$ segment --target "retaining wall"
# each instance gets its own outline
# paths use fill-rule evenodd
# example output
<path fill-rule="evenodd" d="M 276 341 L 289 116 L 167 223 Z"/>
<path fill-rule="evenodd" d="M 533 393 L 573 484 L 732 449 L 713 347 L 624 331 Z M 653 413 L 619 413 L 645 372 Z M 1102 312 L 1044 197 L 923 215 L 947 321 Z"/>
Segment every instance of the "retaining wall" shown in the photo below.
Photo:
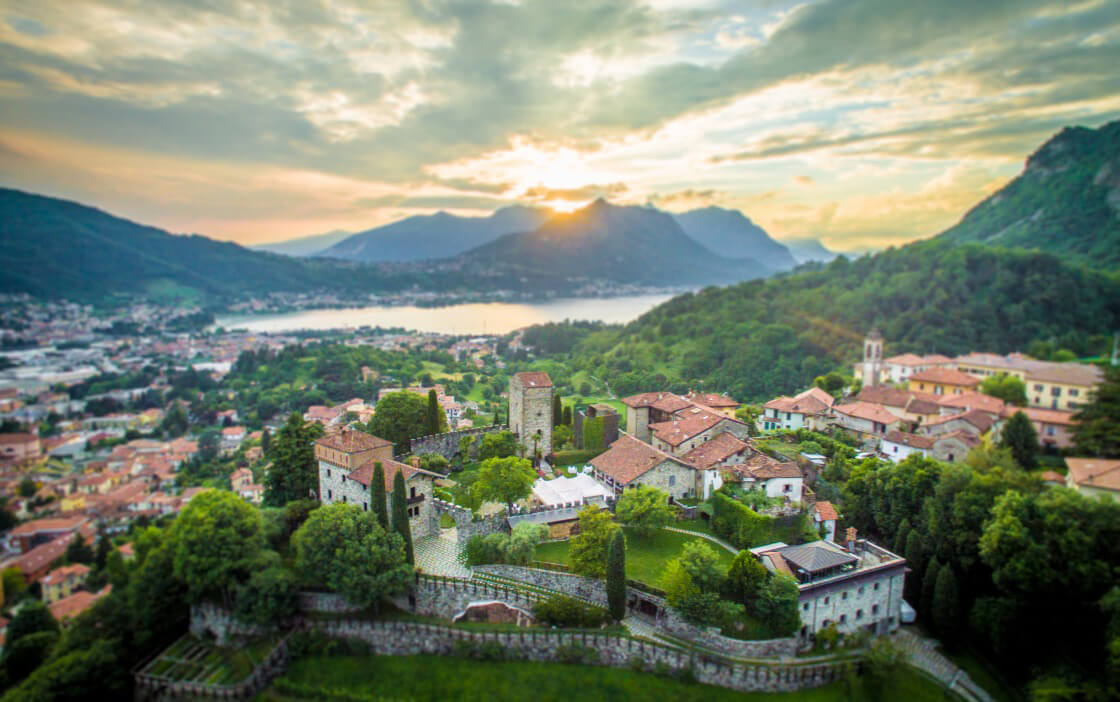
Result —
<path fill-rule="evenodd" d="M 491 425 L 486 427 L 474 428 L 415 438 L 410 440 L 410 450 L 413 455 L 419 455 L 433 453 L 439 454 L 451 462 L 459 452 L 459 439 L 466 436 L 480 436 L 501 431 L 509 430 L 507 425 Z M 463 456 L 463 461 L 471 461 L 472 457 Z"/>

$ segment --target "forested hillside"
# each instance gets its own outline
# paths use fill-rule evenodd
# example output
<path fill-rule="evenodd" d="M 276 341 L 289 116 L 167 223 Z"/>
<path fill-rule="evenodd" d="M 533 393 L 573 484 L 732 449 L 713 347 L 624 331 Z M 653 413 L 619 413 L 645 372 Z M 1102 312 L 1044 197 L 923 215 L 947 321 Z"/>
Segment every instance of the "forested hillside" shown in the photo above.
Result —
<path fill-rule="evenodd" d="M 1065 264 L 1053 255 L 928 240 L 853 261 L 840 257 L 820 270 L 681 295 L 655 308 L 627 326 L 587 334 L 571 354 L 576 366 L 608 380 L 617 394 L 664 388 L 726 391 L 743 401 L 758 401 L 806 387 L 815 376 L 836 368 L 849 368 L 857 359 L 863 336 L 874 325 L 885 335 L 889 355 L 909 351 L 957 354 L 972 350 L 1009 352 L 1045 339 L 1083 354 L 1120 326 L 1120 281 L 1116 277 Z"/>
<path fill-rule="evenodd" d="M 1113 270 L 1120 270 L 1120 122 L 1113 122 L 1098 129 L 1066 127 L 1028 158 L 1024 171 L 1006 186 L 970 210 L 959 223 L 939 236 L 957 243 L 976 241 L 998 246 L 1036 249 L 1060 254 L 1090 266 Z"/>

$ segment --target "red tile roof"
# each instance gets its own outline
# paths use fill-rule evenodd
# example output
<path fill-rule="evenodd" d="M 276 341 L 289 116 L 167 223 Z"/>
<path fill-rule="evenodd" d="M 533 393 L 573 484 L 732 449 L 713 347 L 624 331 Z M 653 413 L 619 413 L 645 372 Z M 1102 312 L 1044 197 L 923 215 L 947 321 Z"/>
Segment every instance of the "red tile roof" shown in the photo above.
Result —
<path fill-rule="evenodd" d="M 441 479 L 442 475 L 391 460 L 381 460 L 385 478 L 385 486 L 387 491 L 391 491 L 393 487 L 393 482 L 398 471 L 403 471 L 405 481 L 418 474 L 422 474 Z M 371 483 L 377 459 L 372 458 L 360 467 L 350 472 L 346 477 L 368 487 Z"/>
<path fill-rule="evenodd" d="M 742 475 L 748 475 L 757 480 L 766 480 L 780 478 L 803 478 L 801 470 L 795 462 L 780 462 L 765 454 L 760 453 L 752 457 L 740 466 L 734 466 L 735 470 Z"/>
<path fill-rule="evenodd" d="M 550 376 L 545 372 L 521 372 L 514 375 L 525 387 L 552 387 L 552 382 Z"/>
<path fill-rule="evenodd" d="M 315 442 L 327 448 L 349 453 L 355 453 L 392 445 L 390 441 L 364 432 L 349 430 L 344 430 L 322 437 Z"/>
<path fill-rule="evenodd" d="M 1008 406 L 1005 407 L 1001 416 L 1005 418 L 1009 418 L 1017 412 L 1023 412 L 1033 422 L 1037 422 L 1043 424 L 1051 424 L 1069 426 L 1078 424 L 1073 418 L 1074 412 L 1049 409 Z"/>
<path fill-rule="evenodd" d="M 828 501 L 819 501 L 815 504 L 814 508 L 821 521 L 834 521 L 838 520 L 838 514 L 833 504 Z"/>
<path fill-rule="evenodd" d="M 956 420 L 961 420 L 973 426 L 982 434 L 986 433 L 995 422 L 991 415 L 981 410 L 976 409 L 967 412 L 939 417 L 931 420 L 926 423 L 923 427 L 938 426 Z"/>
<path fill-rule="evenodd" d="M 980 384 L 981 379 L 963 372 L 948 368 L 935 367 L 910 375 L 909 381 L 927 382 L 935 384 L 944 384 L 967 387 L 972 387 Z"/>
<path fill-rule="evenodd" d="M 72 531 L 77 529 L 87 520 L 83 517 L 74 517 L 70 518 L 46 518 L 33 520 L 19 525 L 12 529 L 8 534 L 15 535 L 28 535 L 37 533 L 41 531 Z"/>
<path fill-rule="evenodd" d="M 612 478 L 621 485 L 626 485 L 650 470 L 666 462 L 670 462 L 689 467 L 687 463 L 655 448 L 627 434 L 622 434 L 618 440 L 613 443 L 607 451 L 592 459 L 590 463 L 597 470 Z"/>
<path fill-rule="evenodd" d="M 1120 491 L 1120 459 L 1076 458 L 1067 458 L 1066 463 L 1069 469 L 1069 476 L 1074 484 L 1079 486 L 1092 487 L 1115 491 Z"/>
<path fill-rule="evenodd" d="M 885 441 L 918 449 L 929 450 L 933 450 L 934 441 L 932 437 L 892 430 L 886 433 L 883 439 Z"/>
<path fill-rule="evenodd" d="M 60 622 L 76 617 L 90 608 L 101 598 L 109 593 L 111 585 L 96 593 L 81 591 L 75 593 L 52 604 L 48 608 L 55 619 Z"/>
<path fill-rule="evenodd" d="M 87 566 L 81 563 L 77 563 L 56 568 L 43 577 L 40 582 L 45 585 L 55 584 L 63 581 L 70 576 L 77 576 L 79 577 L 87 575 L 91 569 Z"/>
<path fill-rule="evenodd" d="M 698 446 L 682 456 L 683 460 L 702 470 L 707 469 L 726 460 L 730 457 L 739 453 L 750 450 L 750 445 L 740 440 L 729 432 L 722 432 L 710 440 Z"/>
<path fill-rule="evenodd" d="M 26 576 L 45 570 L 48 566 L 64 554 L 70 542 L 74 538 L 74 534 L 66 534 L 48 542 L 40 545 L 12 560 L 4 566 L 15 566 Z"/>
<path fill-rule="evenodd" d="M 997 415 L 1006 409 L 1005 402 L 998 398 L 975 392 L 966 392 L 966 393 L 943 396 L 938 400 L 938 404 L 943 407 L 959 408 L 969 410 L 983 410 Z"/>
<path fill-rule="evenodd" d="M 677 446 L 713 427 L 721 421 L 729 419 L 722 415 L 700 410 L 698 413 L 675 420 L 650 424 L 649 428 L 658 439 L 672 446 Z"/>
<path fill-rule="evenodd" d="M 695 402 L 714 408 L 727 408 L 738 407 L 740 403 L 725 395 L 714 393 L 702 393 L 690 392 L 684 396 L 687 400 Z"/>
<path fill-rule="evenodd" d="M 836 413 L 843 414 L 854 417 L 887 425 L 893 424 L 901 421 L 898 417 L 883 408 L 882 406 L 872 403 L 860 401 L 837 406 L 833 408 Z"/>

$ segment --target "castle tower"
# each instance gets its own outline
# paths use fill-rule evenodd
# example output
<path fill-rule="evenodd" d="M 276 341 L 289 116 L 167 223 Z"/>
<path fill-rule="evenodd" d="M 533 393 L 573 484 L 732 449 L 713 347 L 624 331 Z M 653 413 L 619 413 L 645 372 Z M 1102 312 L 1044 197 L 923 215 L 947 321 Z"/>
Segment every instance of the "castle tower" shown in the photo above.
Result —
<path fill-rule="evenodd" d="M 862 381 L 864 387 L 880 385 L 881 380 L 883 356 L 883 337 L 877 329 L 872 329 L 864 341 L 864 350 L 862 370 Z"/>
<path fill-rule="evenodd" d="M 511 431 L 517 435 L 519 443 L 525 446 L 528 452 L 527 456 L 531 458 L 535 447 L 541 456 L 546 456 L 551 453 L 553 420 L 552 406 L 553 384 L 548 374 L 543 372 L 520 372 L 511 377 L 509 385 L 509 426 Z"/>

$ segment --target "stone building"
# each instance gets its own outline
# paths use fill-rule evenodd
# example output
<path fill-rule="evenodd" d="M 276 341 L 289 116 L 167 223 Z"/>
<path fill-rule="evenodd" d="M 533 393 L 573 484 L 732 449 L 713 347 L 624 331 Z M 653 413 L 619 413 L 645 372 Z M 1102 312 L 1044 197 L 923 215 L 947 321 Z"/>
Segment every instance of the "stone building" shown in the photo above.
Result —
<path fill-rule="evenodd" d="M 518 441 L 531 453 L 535 448 L 543 457 L 552 453 L 553 406 L 553 384 L 548 374 L 544 372 L 522 372 L 511 376 L 509 386 L 510 430 L 518 437 Z"/>
<path fill-rule="evenodd" d="M 657 488 L 667 493 L 671 499 L 678 499 L 696 493 L 696 469 L 685 461 L 655 448 L 623 432 L 619 439 L 605 452 L 590 461 L 594 471 L 594 477 L 620 495 L 625 488 L 642 484 Z"/>
<path fill-rule="evenodd" d="M 398 471 L 404 475 L 410 529 L 413 539 L 439 534 L 439 518 L 434 505 L 434 481 L 443 476 L 392 460 L 392 442 L 362 432 L 345 430 L 316 440 L 315 451 L 319 466 L 319 497 L 322 504 L 345 503 L 357 505 L 366 511 L 370 511 L 371 485 L 376 462 L 381 462 L 384 471 L 387 505 L 391 512 L 393 482 Z"/>
<path fill-rule="evenodd" d="M 882 382 L 883 359 L 883 338 L 878 330 L 873 329 L 864 340 L 864 353 L 860 376 L 865 387 L 878 385 Z"/>
<path fill-rule="evenodd" d="M 750 549 L 769 571 L 793 577 L 799 584 L 799 611 L 802 623 L 799 635 L 806 638 L 833 624 L 841 634 L 865 630 L 875 635 L 890 633 L 900 627 L 906 560 L 866 540 L 856 540 L 855 529 L 849 529 L 843 545 L 824 540 L 793 546 L 780 543 Z"/>
<path fill-rule="evenodd" d="M 585 449 L 584 434 L 583 430 L 586 420 L 594 418 L 601 418 L 603 423 L 602 448 L 608 447 L 618 439 L 620 416 L 614 408 L 604 403 L 596 403 L 582 409 L 577 410 L 573 418 L 573 441 L 576 449 Z"/>

